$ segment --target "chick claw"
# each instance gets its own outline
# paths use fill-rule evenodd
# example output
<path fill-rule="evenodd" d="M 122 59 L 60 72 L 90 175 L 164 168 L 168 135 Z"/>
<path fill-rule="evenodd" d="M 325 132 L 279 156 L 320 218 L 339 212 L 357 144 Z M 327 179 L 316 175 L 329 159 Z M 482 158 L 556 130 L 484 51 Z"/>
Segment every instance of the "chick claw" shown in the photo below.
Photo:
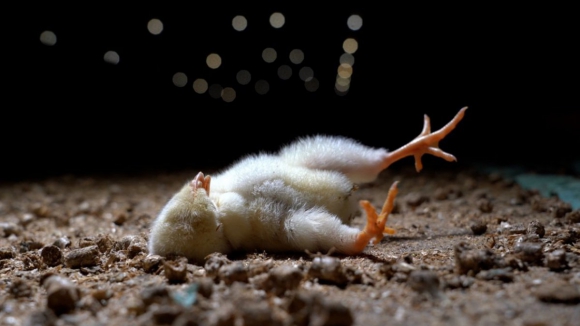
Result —
<path fill-rule="evenodd" d="M 194 179 L 190 182 L 190 186 L 192 191 L 194 195 L 197 193 L 197 189 L 201 189 L 201 188 L 205 189 L 205 190 L 208 196 L 209 194 L 210 188 L 211 176 L 210 175 L 204 176 L 203 172 L 199 172 Z"/>
<path fill-rule="evenodd" d="M 415 166 L 417 172 L 421 171 L 423 167 L 421 160 L 422 155 L 426 154 L 430 154 L 450 162 L 452 161 L 456 161 L 456 158 L 451 154 L 445 152 L 440 149 L 438 143 L 452 131 L 463 118 L 467 107 L 463 107 L 455 116 L 453 119 L 440 129 L 432 133 L 431 131 L 430 118 L 426 115 L 424 115 L 424 124 L 422 132 L 417 137 L 407 144 L 392 152 L 390 152 L 383 162 L 382 169 L 386 169 L 391 164 L 407 156 L 414 156 L 415 160 Z"/>
<path fill-rule="evenodd" d="M 399 181 L 395 181 L 390 188 L 386 199 L 379 215 L 371 203 L 366 200 L 360 200 L 360 206 L 365 210 L 367 217 L 367 223 L 365 227 L 358 235 L 355 242 L 355 250 L 358 252 L 362 252 L 369 242 L 373 240 L 373 244 L 377 244 L 382 240 L 384 233 L 389 234 L 393 234 L 397 231 L 393 229 L 385 226 L 389 215 L 394 207 L 394 200 L 398 191 L 397 185 Z"/>

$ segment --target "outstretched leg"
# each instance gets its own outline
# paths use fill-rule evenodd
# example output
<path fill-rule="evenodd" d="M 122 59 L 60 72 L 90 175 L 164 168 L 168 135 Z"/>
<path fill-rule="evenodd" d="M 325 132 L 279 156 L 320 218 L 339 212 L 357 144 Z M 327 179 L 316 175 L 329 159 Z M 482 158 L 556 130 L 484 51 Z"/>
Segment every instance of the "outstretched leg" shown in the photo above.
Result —
<path fill-rule="evenodd" d="M 381 170 L 385 169 L 393 163 L 407 156 L 414 156 L 415 160 L 415 166 L 418 173 L 422 168 L 421 156 L 425 154 L 430 154 L 444 159 L 448 161 L 456 161 L 456 158 L 451 154 L 445 152 L 440 149 L 438 143 L 452 131 L 462 119 L 466 111 L 467 107 L 463 107 L 452 120 L 443 127 L 435 132 L 431 133 L 430 118 L 426 115 L 424 115 L 424 124 L 422 132 L 417 137 L 407 144 L 394 151 L 388 153 L 382 164 Z"/>
<path fill-rule="evenodd" d="M 361 200 L 360 204 L 367 214 L 367 223 L 364 229 L 357 235 L 354 247 L 354 252 L 362 252 L 369 242 L 374 239 L 373 243 L 376 244 L 382 240 L 384 233 L 390 234 L 394 234 L 395 230 L 385 226 L 389 215 L 394 207 L 394 200 L 398 191 L 397 185 L 399 181 L 395 181 L 390 188 L 389 192 L 380 214 L 378 214 L 370 202 L 366 200 Z"/>

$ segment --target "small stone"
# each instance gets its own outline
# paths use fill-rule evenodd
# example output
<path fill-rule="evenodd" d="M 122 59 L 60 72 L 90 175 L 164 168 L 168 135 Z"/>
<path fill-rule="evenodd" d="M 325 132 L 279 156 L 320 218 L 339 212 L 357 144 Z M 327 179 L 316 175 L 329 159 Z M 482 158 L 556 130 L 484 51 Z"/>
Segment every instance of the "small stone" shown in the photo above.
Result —
<path fill-rule="evenodd" d="M 570 223 L 580 223 L 580 209 L 579 209 L 569 212 L 565 215 L 565 219 Z"/>
<path fill-rule="evenodd" d="M 224 265 L 219 269 L 218 273 L 219 279 L 223 281 L 226 285 L 230 285 L 235 282 L 239 282 L 248 283 L 248 272 L 245 266 L 242 262 L 237 261 L 230 264 Z"/>
<path fill-rule="evenodd" d="M 54 241 L 53 245 L 54 245 L 61 249 L 64 249 L 70 246 L 71 245 L 71 241 L 66 237 L 61 237 Z"/>
<path fill-rule="evenodd" d="M 536 220 L 532 220 L 528 225 L 527 230 L 527 234 L 530 235 L 536 234 L 540 238 L 544 237 L 545 233 L 545 229 L 543 225 L 538 221 Z"/>
<path fill-rule="evenodd" d="M 474 235 L 480 235 L 484 234 L 487 230 L 487 224 L 481 221 L 478 221 L 471 225 L 470 227 Z"/>
<path fill-rule="evenodd" d="M 142 262 L 144 271 L 148 273 L 153 273 L 158 270 L 158 269 L 163 261 L 163 257 L 162 257 L 158 255 L 150 255 L 146 257 L 142 260 Z"/>
<path fill-rule="evenodd" d="M 429 201 L 429 197 L 420 193 L 416 192 L 412 192 L 408 194 L 407 194 L 405 198 L 405 200 L 406 204 L 412 208 L 415 208 L 424 203 Z"/>
<path fill-rule="evenodd" d="M 321 294 L 314 294 L 303 291 L 299 291 L 291 299 L 288 311 L 292 319 L 291 325 L 325 325 L 348 326 L 354 324 L 354 317 L 351 311 L 345 305 L 338 301 L 325 299 Z"/>
<path fill-rule="evenodd" d="M 543 251 L 543 244 L 534 242 L 523 242 L 517 244 L 514 249 L 515 255 L 524 262 L 529 263 L 533 265 L 541 265 L 544 256 Z"/>
<path fill-rule="evenodd" d="M 360 283 L 362 276 L 360 271 L 356 271 L 352 269 L 344 267 L 339 259 L 335 257 L 321 255 L 314 258 L 310 267 L 308 270 L 308 276 L 311 278 L 316 278 L 320 283 L 327 284 L 333 284 L 343 288 L 345 286 L 349 283 Z"/>
<path fill-rule="evenodd" d="M 0 250 L 0 260 L 5 259 L 11 259 L 16 257 L 16 252 L 14 248 L 12 247 L 1 247 Z"/>
<path fill-rule="evenodd" d="M 411 288 L 419 293 L 427 293 L 433 298 L 437 298 L 441 295 L 440 290 L 440 280 L 438 276 L 435 272 L 427 270 L 415 270 L 410 273 L 407 283 Z"/>
<path fill-rule="evenodd" d="M 65 277 L 58 275 L 52 275 L 43 280 L 42 285 L 46 288 L 47 298 L 47 307 L 53 311 L 57 315 L 70 312 L 75 309 L 77 304 L 81 298 L 81 293 L 80 289 Z"/>
<path fill-rule="evenodd" d="M 56 266 L 62 263 L 63 259 L 63 255 L 62 252 L 59 247 L 52 245 L 48 246 L 46 246 L 42 248 L 40 253 L 43 263 L 51 267 Z"/>
<path fill-rule="evenodd" d="M 299 268 L 291 266 L 286 265 L 282 265 L 274 268 L 269 271 L 265 285 L 266 290 L 273 293 L 278 296 L 283 295 L 287 291 L 291 291 L 297 289 L 304 277 L 304 273 Z"/>
<path fill-rule="evenodd" d="M 183 257 L 178 257 L 174 260 L 168 260 L 163 263 L 165 276 L 170 284 L 174 284 L 183 283 L 187 281 L 187 262 L 188 264 L 187 258 Z"/>
<path fill-rule="evenodd" d="M 22 228 L 18 225 L 14 223 L 8 222 L 0 222 L 0 231 L 3 231 L 4 237 L 8 237 L 12 235 L 19 236 L 22 232 Z"/>
<path fill-rule="evenodd" d="M 546 282 L 542 284 L 536 289 L 535 294 L 538 299 L 544 302 L 553 303 L 558 303 L 575 304 L 580 303 L 580 292 L 577 287 L 564 281 L 558 280 L 559 281 Z"/>
<path fill-rule="evenodd" d="M 487 198 L 482 198 L 477 201 L 477 205 L 479 210 L 484 213 L 488 213 L 492 212 L 493 208 L 493 203 Z"/>
<path fill-rule="evenodd" d="M 209 255 L 205 258 L 206 261 L 204 267 L 206 271 L 206 275 L 210 277 L 217 277 L 219 269 L 223 266 L 231 263 L 231 262 L 227 257 L 226 255 L 219 253 L 216 252 Z"/>
<path fill-rule="evenodd" d="M 169 291 L 166 286 L 160 285 L 155 285 L 157 286 L 152 286 L 144 288 L 140 293 L 140 298 L 144 305 L 148 307 L 153 304 L 158 304 L 162 305 L 171 303 L 172 299 L 171 299 Z"/>
<path fill-rule="evenodd" d="M 568 213 L 572 212 L 572 208 L 570 204 L 559 200 L 556 201 L 556 202 L 552 204 L 548 207 L 548 211 L 551 213 L 554 218 L 560 218 L 564 217 Z"/>
<path fill-rule="evenodd" d="M 32 293 L 32 287 L 25 280 L 20 278 L 15 278 L 17 279 L 13 279 L 9 286 L 8 291 L 10 294 L 16 298 L 27 298 L 31 297 Z"/>
<path fill-rule="evenodd" d="M 567 259 L 565 250 L 563 249 L 557 249 L 552 252 L 548 253 L 546 257 L 546 267 L 553 271 L 561 271 L 569 267 Z"/>
<path fill-rule="evenodd" d="M 70 268 L 77 268 L 97 265 L 100 261 L 100 253 L 97 245 L 93 245 L 88 247 L 71 250 L 65 257 L 65 265 Z"/>
<path fill-rule="evenodd" d="M 507 283 L 513 282 L 514 278 L 514 275 L 510 268 L 494 268 L 496 269 L 484 270 L 479 272 L 476 276 L 477 279 L 484 280 L 488 281 L 495 280 L 501 281 Z"/>
<path fill-rule="evenodd" d="M 462 242 L 455 246 L 455 271 L 459 274 L 466 274 L 470 273 L 477 274 L 479 271 L 493 268 L 495 264 L 495 257 L 494 252 L 487 248 L 483 249 L 471 249 L 467 243 Z"/>

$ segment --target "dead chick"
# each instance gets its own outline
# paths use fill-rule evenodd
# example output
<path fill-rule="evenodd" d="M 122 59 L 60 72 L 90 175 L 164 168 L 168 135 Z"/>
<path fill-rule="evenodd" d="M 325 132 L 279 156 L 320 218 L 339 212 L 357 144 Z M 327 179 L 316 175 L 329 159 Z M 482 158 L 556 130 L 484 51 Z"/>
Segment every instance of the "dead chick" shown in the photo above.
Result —
<path fill-rule="evenodd" d="M 383 148 L 371 148 L 349 138 L 329 136 L 315 136 L 302 138 L 284 147 L 276 154 L 258 154 L 245 157 L 218 174 L 211 177 L 200 172 L 192 181 L 186 183 L 167 203 L 152 224 L 148 245 L 150 253 L 163 256 L 171 254 L 184 256 L 193 261 L 201 262 L 209 254 L 216 252 L 227 254 L 233 251 L 295 251 L 326 252 L 332 248 L 341 253 L 350 255 L 362 252 L 369 243 L 379 243 L 384 233 L 393 234 L 394 230 L 385 226 L 397 192 L 397 182 L 393 183 L 380 214 L 366 199 L 358 202 L 367 214 L 367 223 L 363 231 L 346 224 L 359 208 L 351 195 L 357 184 L 374 181 L 380 172 L 395 162 L 407 156 L 414 156 L 416 171 L 422 170 L 421 158 L 423 154 L 430 154 L 449 161 L 456 161 L 454 156 L 439 149 L 438 143 L 452 131 L 462 119 L 468 107 L 463 107 L 447 125 L 435 132 L 431 132 L 429 116 L 425 115 L 423 131 L 414 140 L 394 151 L 390 152 Z"/>

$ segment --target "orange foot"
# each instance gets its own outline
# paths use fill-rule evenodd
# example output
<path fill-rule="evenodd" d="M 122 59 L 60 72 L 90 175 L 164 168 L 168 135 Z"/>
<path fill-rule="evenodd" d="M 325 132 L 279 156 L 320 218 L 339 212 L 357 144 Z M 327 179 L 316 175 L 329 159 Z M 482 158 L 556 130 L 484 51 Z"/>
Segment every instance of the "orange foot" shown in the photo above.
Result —
<path fill-rule="evenodd" d="M 357 253 L 362 252 L 369 242 L 373 241 L 374 245 L 378 243 L 382 240 L 384 233 L 390 234 L 394 234 L 395 230 L 385 226 L 389 215 L 394 207 L 394 200 L 398 191 L 397 185 L 399 181 L 395 181 L 391 186 L 380 214 L 377 214 L 377 212 L 370 202 L 366 200 L 361 200 L 360 203 L 361 207 L 365 210 L 367 217 L 367 223 L 365 227 L 357 236 L 354 249 Z"/>
<path fill-rule="evenodd" d="M 196 176 L 190 183 L 190 187 L 194 195 L 196 194 L 197 190 L 202 188 L 206 190 L 207 195 L 209 195 L 211 178 L 208 174 L 205 178 L 203 172 L 199 172 Z"/>
<path fill-rule="evenodd" d="M 414 156 L 415 160 L 415 166 L 418 173 L 423 168 L 421 160 L 422 155 L 429 154 L 445 159 L 447 161 L 456 161 L 456 158 L 452 155 L 441 150 L 439 147 L 438 143 L 452 131 L 463 118 L 467 107 L 463 107 L 450 122 L 440 129 L 435 132 L 431 133 L 430 118 L 426 115 L 424 115 L 424 124 L 422 132 L 417 137 L 407 144 L 394 151 L 389 153 L 383 162 L 382 169 L 386 169 L 391 164 L 407 156 Z"/>

